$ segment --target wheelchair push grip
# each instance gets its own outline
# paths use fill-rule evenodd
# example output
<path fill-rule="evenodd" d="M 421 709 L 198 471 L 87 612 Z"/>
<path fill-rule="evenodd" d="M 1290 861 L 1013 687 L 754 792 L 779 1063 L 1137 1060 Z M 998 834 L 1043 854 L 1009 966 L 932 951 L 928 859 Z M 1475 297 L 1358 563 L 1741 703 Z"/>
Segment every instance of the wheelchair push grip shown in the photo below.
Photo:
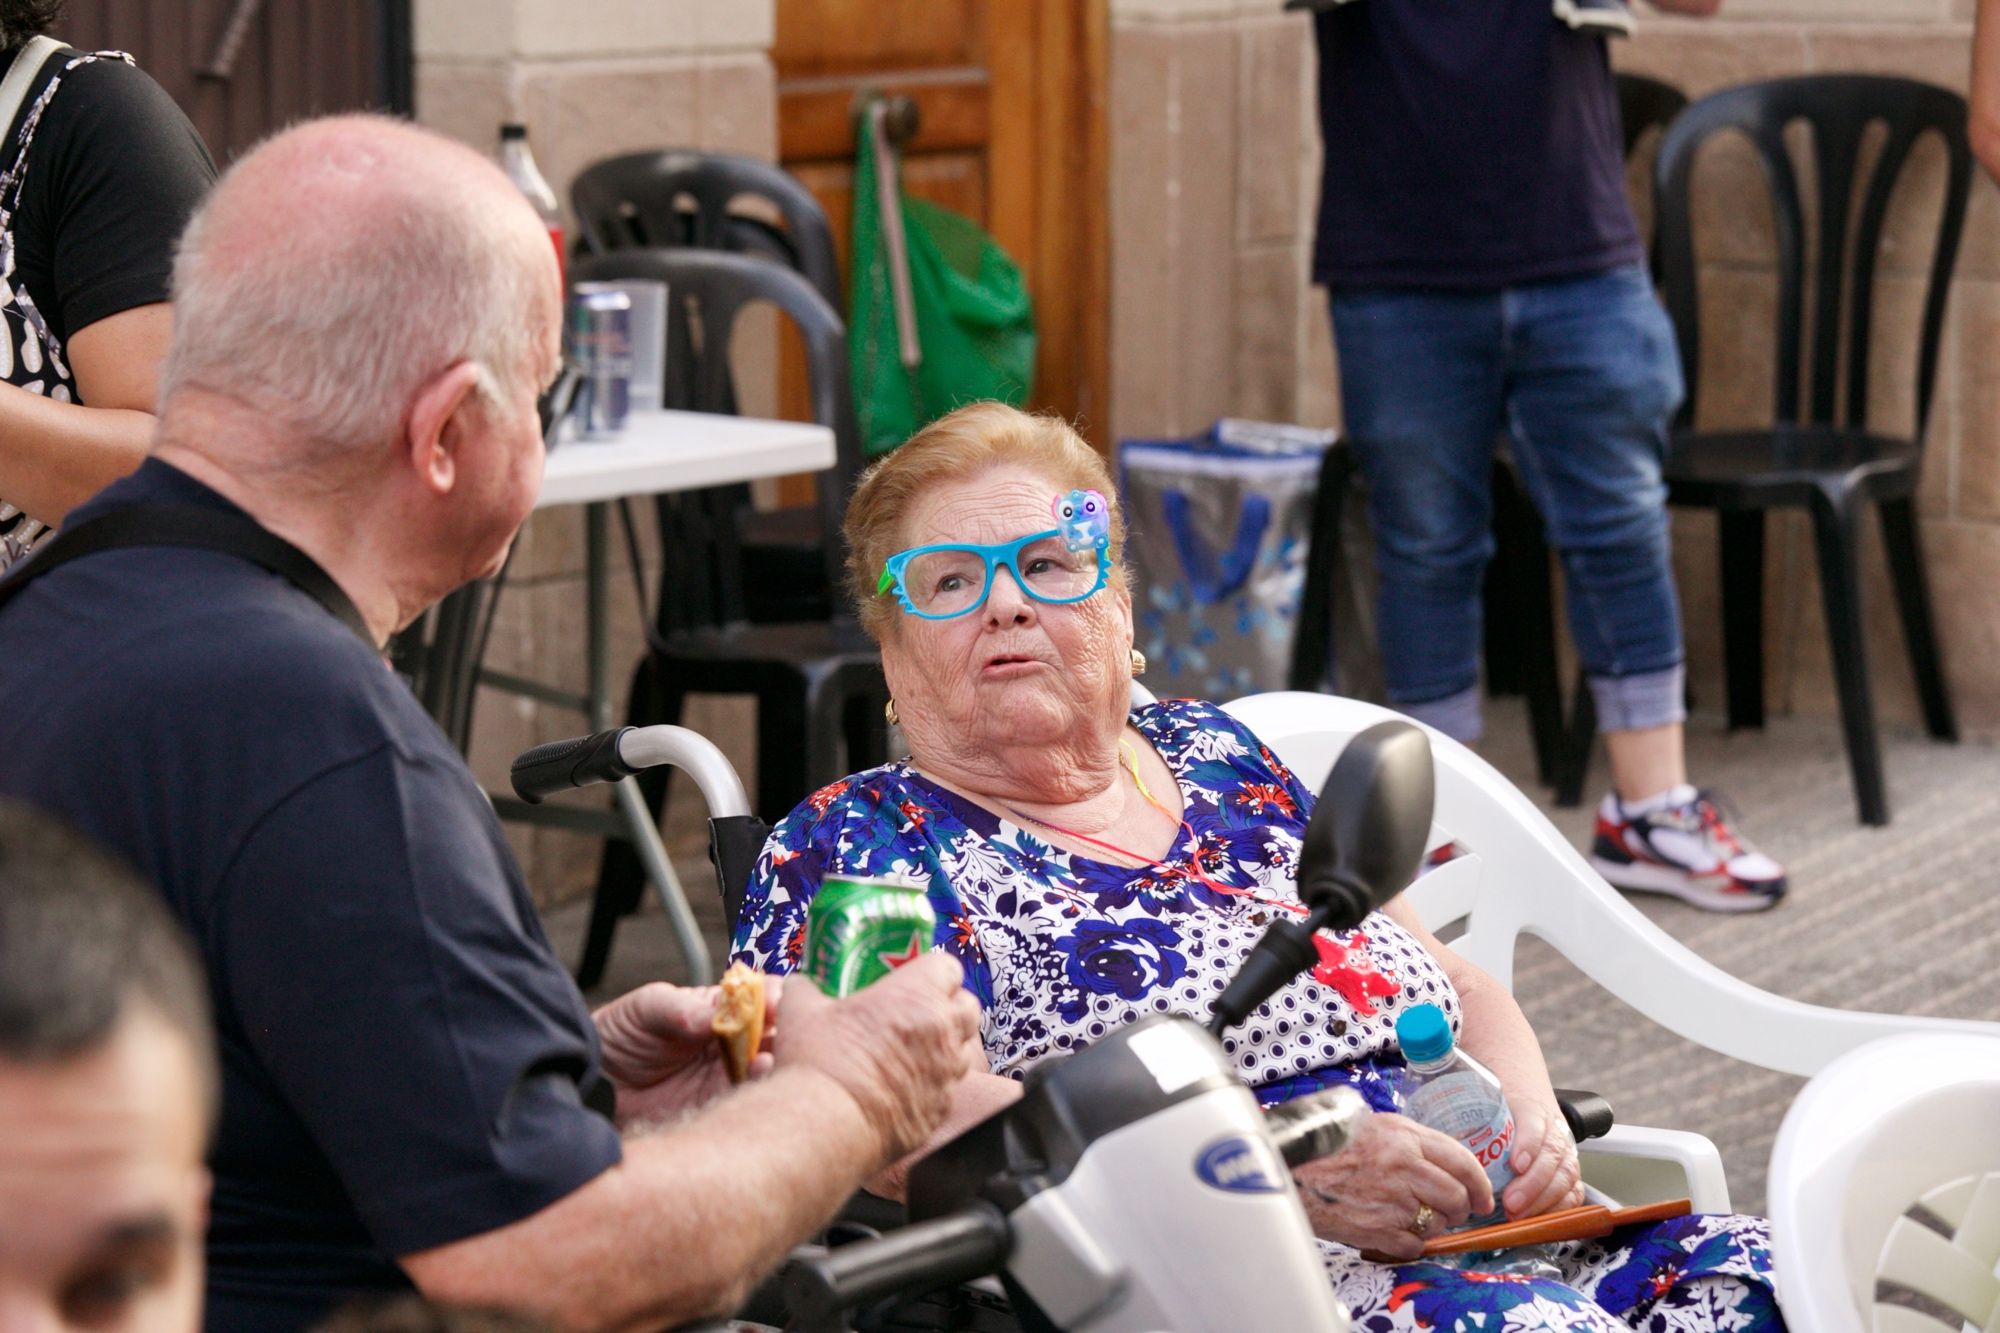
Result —
<path fill-rule="evenodd" d="M 632 728 L 624 727 L 578 738 L 571 738 L 541 745 L 518 756 L 511 766 L 512 785 L 522 800 L 533 805 L 557 791 L 620 779 L 637 771 L 620 757 L 620 742 Z"/>
<path fill-rule="evenodd" d="M 838 1314 L 915 1288 L 942 1286 L 994 1273 L 1003 1265 L 1011 1246 L 1006 1221 L 995 1206 L 982 1201 L 960 1210 L 792 1262 L 783 1273 L 784 1301 L 795 1319 L 826 1322 Z"/>

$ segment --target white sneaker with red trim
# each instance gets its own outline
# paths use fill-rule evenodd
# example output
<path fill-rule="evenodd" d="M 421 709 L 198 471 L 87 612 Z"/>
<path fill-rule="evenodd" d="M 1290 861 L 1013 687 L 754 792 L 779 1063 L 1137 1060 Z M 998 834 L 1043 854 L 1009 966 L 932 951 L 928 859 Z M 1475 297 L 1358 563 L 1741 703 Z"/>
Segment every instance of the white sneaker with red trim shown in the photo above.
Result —
<path fill-rule="evenodd" d="M 1599 808 L 1590 862 L 1608 882 L 1622 889 L 1669 894 L 1708 910 L 1730 912 L 1762 911 L 1776 905 L 1788 889 L 1785 868 L 1750 845 L 1733 827 L 1712 793 L 1684 785 L 1666 794 L 1663 803 L 1646 802 L 1636 810 L 1608 794 Z"/>

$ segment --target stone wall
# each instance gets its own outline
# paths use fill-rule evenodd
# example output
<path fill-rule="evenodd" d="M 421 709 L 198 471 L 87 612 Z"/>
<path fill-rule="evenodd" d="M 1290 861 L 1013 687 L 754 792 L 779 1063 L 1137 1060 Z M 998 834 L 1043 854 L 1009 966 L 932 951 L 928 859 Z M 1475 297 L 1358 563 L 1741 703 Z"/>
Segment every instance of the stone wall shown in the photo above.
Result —
<path fill-rule="evenodd" d="M 774 0 L 416 0 L 417 119 L 486 152 L 494 149 L 501 121 L 525 122 L 538 162 L 561 200 L 579 169 L 607 155 L 673 145 L 774 157 L 776 153 L 776 84 L 768 55 L 773 33 Z M 534 514 L 522 533 L 494 625 L 487 661 L 493 667 L 579 690 L 584 686 L 584 512 L 573 505 Z M 587 730 L 584 718 L 559 708 L 485 690 L 478 705 L 470 759 L 484 785 L 504 791 L 510 758 L 528 746 Z M 539 899 L 552 903 L 584 891 L 594 879 L 596 840 L 557 831 L 509 826 L 509 835 Z M 624 545 L 613 525 L 611 660 L 619 697 L 644 643 Z M 751 715 L 745 707 L 693 701 L 687 722 L 723 742 L 749 778 Z M 693 897 L 708 892 L 697 800 L 677 800 L 673 848 Z M 649 574 L 657 574 L 657 552 L 645 506 L 635 506 L 646 548 L 641 559 Z"/>
<path fill-rule="evenodd" d="M 1194 431 L 1224 413 L 1337 425 L 1338 397 L 1323 294 L 1306 283 L 1319 163 L 1310 26 L 1269 0 L 1113 0 L 1111 93 L 1113 282 L 1112 357 L 1114 430 L 1122 437 Z M 1948 311 L 1921 504 L 1947 664 L 1962 724 L 1974 733 L 2000 734 L 2000 398 L 1986 367 L 2000 359 L 2000 190 L 1978 178 Z M 1765 76 L 1847 70 L 1904 74 L 1965 90 L 1973 0 L 1725 0 L 1722 16 L 1702 21 L 1643 14 L 1640 35 L 1614 47 L 1618 66 L 1668 80 L 1694 96 Z M 1697 246 L 1703 261 L 1705 349 L 1699 419 L 1706 426 L 1769 421 L 1775 288 L 1771 220 L 1748 154 L 1724 146 L 1704 156 L 1697 180 Z M 1878 347 L 1871 391 L 1873 425 L 1906 431 L 1913 417 L 1916 309 L 1934 227 L 1941 158 L 1922 150 L 1904 181 L 1880 261 Z M 1800 520 L 1774 522 L 1768 545 L 1767 699 L 1772 712 L 1833 716 L 1834 702 L 1808 532 Z M 1690 662 L 1698 705 L 1719 709 L 1722 695 L 1713 518 L 1692 513 L 1676 515 L 1677 568 L 1687 614 Z M 1885 723 L 1910 726 L 1918 715 L 1875 530 L 1864 558 L 1875 692 Z"/>

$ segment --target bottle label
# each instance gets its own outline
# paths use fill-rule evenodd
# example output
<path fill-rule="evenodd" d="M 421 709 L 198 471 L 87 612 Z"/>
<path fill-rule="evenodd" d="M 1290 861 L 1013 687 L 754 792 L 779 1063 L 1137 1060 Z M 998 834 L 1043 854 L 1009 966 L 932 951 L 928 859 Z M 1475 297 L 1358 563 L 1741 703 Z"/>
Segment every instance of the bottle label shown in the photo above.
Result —
<path fill-rule="evenodd" d="M 1497 1207 L 1492 1215 L 1470 1219 L 1467 1226 L 1487 1225 L 1504 1220 L 1504 1208 L 1498 1205 L 1498 1196 L 1517 1174 L 1508 1159 L 1516 1138 L 1516 1125 L 1504 1099 L 1473 1071 L 1461 1067 L 1426 1080 L 1406 1096 L 1406 1115 L 1459 1140 L 1482 1166 L 1494 1191 Z"/>

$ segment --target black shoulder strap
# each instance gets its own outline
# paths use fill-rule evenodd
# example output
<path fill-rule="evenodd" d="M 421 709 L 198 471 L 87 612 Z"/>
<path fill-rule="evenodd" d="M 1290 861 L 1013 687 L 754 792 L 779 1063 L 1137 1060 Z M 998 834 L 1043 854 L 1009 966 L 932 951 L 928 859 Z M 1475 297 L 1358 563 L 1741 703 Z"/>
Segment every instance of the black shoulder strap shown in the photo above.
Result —
<path fill-rule="evenodd" d="M 273 572 L 302 590 L 377 652 L 379 647 L 350 598 L 308 554 L 243 514 L 203 507 L 178 505 L 137 505 L 121 508 L 65 530 L 46 542 L 0 584 L 0 611 L 32 580 L 65 564 L 102 551 L 153 546 L 192 548 L 235 556 Z"/>

